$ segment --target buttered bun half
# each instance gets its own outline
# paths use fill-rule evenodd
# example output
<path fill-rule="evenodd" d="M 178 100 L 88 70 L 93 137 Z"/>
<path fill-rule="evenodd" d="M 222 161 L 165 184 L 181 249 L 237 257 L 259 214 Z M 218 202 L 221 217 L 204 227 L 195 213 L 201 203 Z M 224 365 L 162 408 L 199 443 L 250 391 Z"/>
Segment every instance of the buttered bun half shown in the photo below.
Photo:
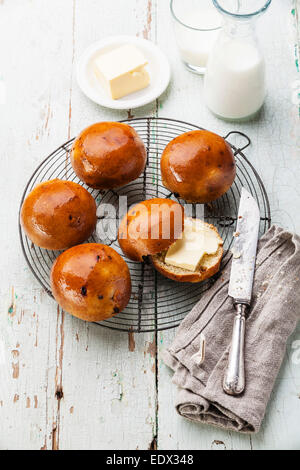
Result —
<path fill-rule="evenodd" d="M 28 195 L 25 199 L 21 208 L 20 219 L 23 229 L 32 242 L 38 246 L 50 250 L 62 250 L 83 242 L 91 236 L 96 226 L 96 204 L 94 199 L 88 191 L 80 185 L 70 181 L 55 179 L 38 184 Z"/>
<path fill-rule="evenodd" d="M 144 257 L 161 252 L 166 249 L 181 236 L 184 226 L 184 211 L 182 206 L 178 203 L 169 199 L 157 198 L 143 201 L 131 208 L 122 220 L 119 227 L 118 236 L 119 244 L 124 254 L 130 259 L 136 261 L 142 261 Z"/>
<path fill-rule="evenodd" d="M 185 217 L 183 207 L 178 203 L 169 199 L 162 199 L 158 198 L 141 202 L 132 208 L 123 219 L 120 224 L 118 238 L 121 249 L 127 257 L 135 261 L 142 261 L 146 256 L 150 259 L 153 265 L 160 273 L 169 278 L 181 282 L 200 282 L 214 275 L 219 269 L 223 253 L 223 241 L 215 227 L 200 220 Z"/>
<path fill-rule="evenodd" d="M 105 245 L 94 243 L 89 243 L 72 247 L 61 254 L 54 263 L 51 272 L 51 286 L 53 295 L 56 300 L 63 309 L 74 316 L 86 321 L 101 321 L 110 318 L 123 310 L 128 304 L 131 294 L 131 280 L 128 266 L 121 256 L 112 248 Z"/>
<path fill-rule="evenodd" d="M 109 189 L 121 187 L 138 178 L 145 168 L 147 156 L 145 147 L 143 142 L 134 128 L 126 124 L 118 122 L 99 122 L 88 127 L 82 131 L 74 141 L 71 152 L 71 162 L 74 170 L 78 177 L 90 187 L 98 189 Z"/>
<path fill-rule="evenodd" d="M 185 232 L 187 232 L 187 225 L 197 225 L 198 230 L 195 235 L 194 239 L 190 240 L 193 260 L 193 266 L 188 266 L 189 270 L 184 266 L 189 255 L 187 242 L 183 239 L 176 242 L 171 246 L 170 250 L 169 261 L 168 258 L 168 250 L 164 252 L 151 256 L 152 263 L 157 270 L 166 277 L 179 282 L 186 282 L 197 283 L 209 278 L 216 274 L 219 270 L 223 254 L 223 241 L 216 228 L 212 225 L 206 223 L 199 219 L 185 219 Z M 180 259 L 184 261 L 181 266 L 176 259 L 176 255 L 181 251 Z M 213 240 L 213 247 L 210 251 L 208 247 L 208 240 Z M 203 255 L 199 254 L 199 250 L 203 244 Z M 213 253 L 208 252 L 213 250 Z M 184 243 L 186 246 L 182 247 Z"/>
<path fill-rule="evenodd" d="M 161 171 L 162 181 L 165 187 L 188 202 L 208 203 L 222 196 L 231 186 L 234 180 L 236 172 L 236 168 L 234 156 L 231 147 L 223 138 L 216 134 L 205 130 L 196 130 L 182 134 L 171 141 L 166 147 L 161 158 Z"/>

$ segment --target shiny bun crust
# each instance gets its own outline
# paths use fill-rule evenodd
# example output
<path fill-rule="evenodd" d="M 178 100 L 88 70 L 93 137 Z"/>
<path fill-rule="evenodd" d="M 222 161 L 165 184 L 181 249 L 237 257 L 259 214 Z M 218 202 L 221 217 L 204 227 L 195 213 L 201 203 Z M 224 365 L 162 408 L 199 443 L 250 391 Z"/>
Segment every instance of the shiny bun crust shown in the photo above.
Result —
<path fill-rule="evenodd" d="M 224 194 L 231 186 L 234 180 L 236 171 L 234 155 L 228 143 L 221 136 L 205 130 L 195 130 L 181 135 L 172 140 L 166 147 L 161 158 L 161 173 L 164 186 L 188 202 L 193 202 L 206 203 L 215 200 Z"/>
<path fill-rule="evenodd" d="M 121 221 L 118 234 L 118 238 L 119 244 L 124 254 L 130 259 L 136 261 L 142 261 L 144 256 L 156 254 L 165 250 L 181 236 L 184 226 L 184 211 L 182 206 L 178 203 L 170 199 L 154 198 L 139 203 L 129 210 L 125 217 Z"/>
<path fill-rule="evenodd" d="M 127 264 L 117 252 L 112 248 L 105 245 L 94 243 L 88 243 L 73 247 L 64 252 L 58 257 L 53 265 L 51 272 L 51 286 L 53 295 L 56 300 L 63 309 L 74 316 L 86 321 L 100 321 L 111 317 L 122 311 L 128 303 L 131 295 L 131 280 L 129 270 Z"/>
<path fill-rule="evenodd" d="M 72 147 L 71 156 L 71 162 L 74 170 L 78 177 L 90 187 L 98 189 L 110 189 L 120 187 L 125 185 L 139 177 L 145 168 L 147 156 L 145 147 L 143 142 L 135 130 L 130 126 L 126 124 L 117 122 L 100 122 L 90 126 L 81 132 L 74 142 Z"/>
<path fill-rule="evenodd" d="M 55 179 L 38 184 L 28 195 L 24 201 L 21 210 L 21 223 L 27 235 L 33 243 L 40 247 L 51 250 L 62 250 L 83 242 L 89 238 L 94 230 L 96 225 L 96 206 L 95 201 L 88 191 L 80 185 L 73 182 Z"/>

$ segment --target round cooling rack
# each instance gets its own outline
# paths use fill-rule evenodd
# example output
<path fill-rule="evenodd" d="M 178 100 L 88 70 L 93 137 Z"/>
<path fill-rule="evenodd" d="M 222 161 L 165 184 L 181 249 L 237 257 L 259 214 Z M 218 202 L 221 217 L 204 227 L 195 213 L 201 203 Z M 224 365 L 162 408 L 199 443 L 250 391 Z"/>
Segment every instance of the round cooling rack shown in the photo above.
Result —
<path fill-rule="evenodd" d="M 250 144 L 250 139 L 243 133 L 233 130 L 224 137 L 231 146 L 235 155 L 237 172 L 233 185 L 225 195 L 209 204 L 195 204 L 187 206 L 191 216 L 196 216 L 216 226 L 224 242 L 224 254 L 219 273 L 214 277 L 197 284 L 175 282 L 164 277 L 154 270 L 147 262 L 137 263 L 126 258 L 131 274 L 132 284 L 132 296 L 127 308 L 113 318 L 97 323 L 102 326 L 121 331 L 143 332 L 169 329 L 177 326 L 200 298 L 203 292 L 210 287 L 229 260 L 238 211 L 241 188 L 245 187 L 257 201 L 261 213 L 260 236 L 269 228 L 271 222 L 269 201 L 261 179 L 243 152 Z M 74 138 L 65 143 L 45 159 L 34 172 L 25 189 L 21 203 L 31 190 L 40 182 L 57 178 L 74 181 L 85 187 L 95 198 L 98 208 L 98 222 L 96 231 L 89 241 L 105 243 L 111 246 L 123 256 L 116 237 L 119 220 L 124 214 L 124 206 L 127 196 L 127 207 L 142 200 L 157 197 L 173 199 L 185 204 L 177 195 L 169 192 L 162 184 L 160 174 L 160 156 L 168 142 L 182 133 L 202 128 L 195 125 L 173 119 L 148 117 L 121 121 L 134 127 L 144 141 L 148 156 L 146 169 L 138 179 L 120 189 L 104 191 L 95 190 L 88 187 L 79 180 L 73 170 L 70 160 L 70 151 Z M 45 250 L 36 246 L 28 239 L 19 222 L 19 231 L 23 253 L 30 268 L 36 278 L 50 296 L 52 296 L 49 279 L 52 264 L 60 252 Z M 228 141 L 236 136 L 246 141 L 242 147 L 236 146 Z M 115 210 L 106 215 L 106 204 L 114 205 Z M 110 229 L 108 233 L 104 229 L 108 221 Z"/>

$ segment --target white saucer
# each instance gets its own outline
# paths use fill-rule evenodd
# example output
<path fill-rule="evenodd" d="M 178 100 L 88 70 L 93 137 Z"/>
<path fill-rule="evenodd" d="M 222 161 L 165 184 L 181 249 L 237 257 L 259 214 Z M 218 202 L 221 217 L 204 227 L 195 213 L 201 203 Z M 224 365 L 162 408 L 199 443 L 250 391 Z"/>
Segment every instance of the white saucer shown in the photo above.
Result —
<path fill-rule="evenodd" d="M 151 41 L 138 37 L 122 35 L 123 36 L 112 36 L 98 41 L 87 48 L 80 58 L 77 64 L 77 81 L 79 86 L 85 95 L 95 102 L 102 106 L 115 109 L 125 109 L 136 108 L 147 104 L 151 102 L 161 95 L 168 85 L 170 80 L 170 68 L 168 60 L 164 53 Z M 93 59 L 100 53 L 106 52 L 123 44 L 134 44 L 143 52 L 148 62 L 147 69 L 150 76 L 150 84 L 144 89 L 117 100 L 112 100 L 102 88 L 94 73 L 93 66 Z"/>

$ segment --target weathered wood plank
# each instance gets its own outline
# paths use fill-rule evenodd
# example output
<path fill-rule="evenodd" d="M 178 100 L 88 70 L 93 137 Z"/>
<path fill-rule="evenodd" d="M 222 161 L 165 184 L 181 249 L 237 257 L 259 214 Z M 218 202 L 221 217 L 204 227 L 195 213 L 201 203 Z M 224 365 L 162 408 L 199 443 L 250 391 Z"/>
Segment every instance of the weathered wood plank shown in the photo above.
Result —
<path fill-rule="evenodd" d="M 18 449 L 23 448 L 30 449 L 51 448 L 56 434 L 52 432 L 57 419 L 57 401 L 55 397 L 55 379 L 60 341 L 60 315 L 54 302 L 44 293 L 27 268 L 21 252 L 18 236 L 17 219 L 18 207 L 26 181 L 42 158 L 66 138 L 68 127 L 68 97 L 64 91 L 69 88 L 72 43 L 68 33 L 71 29 L 71 2 L 15 1 L 0 4 L 1 73 L 6 89 L 6 97 L 1 106 L 1 185 L 5 202 L 1 210 L 1 257 L 3 261 L 1 272 L 1 338 L 4 342 L 5 358 L 1 365 L 0 418 L 3 424 L 0 440 L 1 448 Z"/>

